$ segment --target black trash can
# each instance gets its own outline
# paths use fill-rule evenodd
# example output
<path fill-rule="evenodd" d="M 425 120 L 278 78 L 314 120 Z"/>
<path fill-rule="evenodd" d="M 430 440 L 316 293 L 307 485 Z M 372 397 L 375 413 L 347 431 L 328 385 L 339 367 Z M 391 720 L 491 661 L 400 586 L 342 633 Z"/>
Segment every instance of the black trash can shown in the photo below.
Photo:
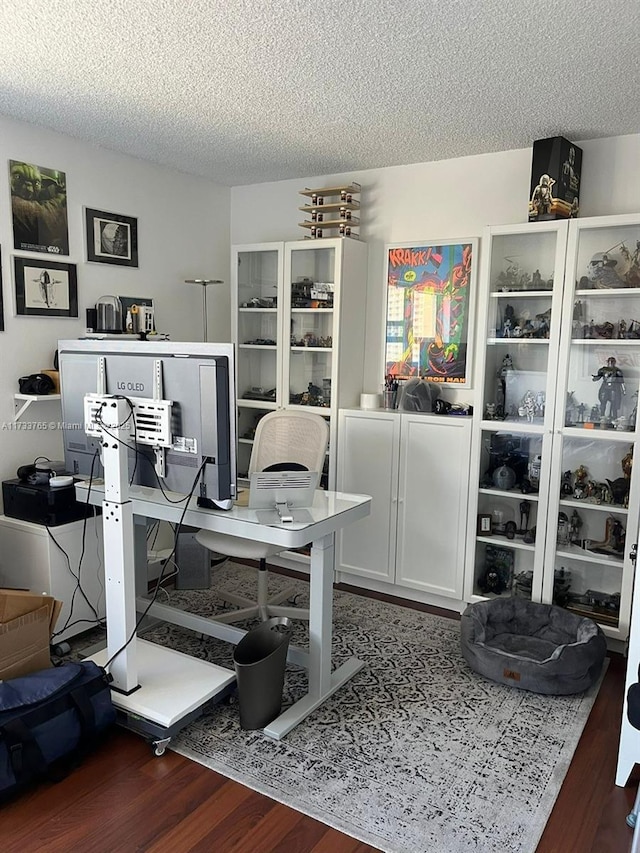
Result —
<path fill-rule="evenodd" d="M 272 617 L 245 635 L 235 648 L 233 657 L 238 689 L 241 728 L 245 730 L 253 730 L 265 727 L 278 716 L 281 709 L 287 653 L 292 629 L 291 620 L 285 617 Z"/>

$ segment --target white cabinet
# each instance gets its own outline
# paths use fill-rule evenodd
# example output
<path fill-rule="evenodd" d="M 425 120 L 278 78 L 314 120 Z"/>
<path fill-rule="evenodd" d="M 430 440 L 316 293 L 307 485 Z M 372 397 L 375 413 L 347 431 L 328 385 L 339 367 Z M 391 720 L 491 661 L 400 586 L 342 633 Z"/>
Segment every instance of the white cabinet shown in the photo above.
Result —
<path fill-rule="evenodd" d="M 259 419 L 269 410 L 302 406 L 327 418 L 330 425 L 330 447 L 324 482 L 327 487 L 334 489 L 338 407 L 356 405 L 362 387 L 364 360 L 364 335 L 367 268 L 367 244 L 348 238 L 323 239 L 235 246 L 232 252 L 232 318 L 233 340 L 237 347 L 238 449 L 238 471 L 240 476 L 247 471 L 255 429 Z"/>
<path fill-rule="evenodd" d="M 476 383 L 483 396 L 474 418 L 465 596 L 471 601 L 496 595 L 516 595 L 562 606 L 597 620 L 610 638 L 624 641 L 628 637 L 633 573 L 631 550 L 637 540 L 640 505 L 639 473 L 631 465 L 637 442 L 637 402 L 640 379 L 640 217 L 620 216 L 491 228 L 487 230 L 482 274 L 480 335 Z"/>
<path fill-rule="evenodd" d="M 49 528 L 35 523 L 0 515 L 0 586 L 51 595 L 62 602 L 63 606 L 56 625 L 55 641 L 59 642 L 96 626 L 97 618 L 103 619 L 105 615 L 102 521 L 101 516 L 87 518 L 86 524 L 81 520 Z"/>
<path fill-rule="evenodd" d="M 337 489 L 372 496 L 371 515 L 342 531 L 338 538 L 336 567 L 341 580 L 386 592 L 446 606 L 448 598 L 462 602 L 471 418 L 382 411 L 340 410 L 339 417 Z"/>

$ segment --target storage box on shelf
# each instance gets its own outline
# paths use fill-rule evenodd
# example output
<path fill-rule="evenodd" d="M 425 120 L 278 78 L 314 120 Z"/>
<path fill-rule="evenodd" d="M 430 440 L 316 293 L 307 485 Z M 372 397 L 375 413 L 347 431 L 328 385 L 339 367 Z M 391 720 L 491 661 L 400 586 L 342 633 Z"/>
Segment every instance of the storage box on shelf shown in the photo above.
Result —
<path fill-rule="evenodd" d="M 314 189 L 306 188 L 299 193 L 309 198 L 311 203 L 303 205 L 299 209 L 311 218 L 298 224 L 302 227 L 309 230 L 311 239 L 315 239 L 331 236 L 336 236 L 335 231 L 342 237 L 358 237 L 357 229 L 360 223 L 359 217 L 354 215 L 354 211 L 360 212 L 360 205 L 359 196 L 361 192 L 360 184 L 354 182 L 340 186 Z"/>
<path fill-rule="evenodd" d="M 632 320 L 640 310 L 640 275 L 632 254 L 640 240 L 640 217 L 610 217 L 494 228 L 487 230 L 481 293 L 484 312 L 477 381 L 483 397 L 475 418 L 472 459 L 473 482 L 468 529 L 469 540 L 465 592 L 469 600 L 496 595 L 520 595 L 563 606 L 597 620 L 611 639 L 624 640 L 628 637 L 633 571 L 630 550 L 637 537 L 639 498 L 631 463 L 636 442 L 636 404 L 640 375 L 640 337 L 634 337 Z M 610 273 L 621 270 L 618 281 Z"/>

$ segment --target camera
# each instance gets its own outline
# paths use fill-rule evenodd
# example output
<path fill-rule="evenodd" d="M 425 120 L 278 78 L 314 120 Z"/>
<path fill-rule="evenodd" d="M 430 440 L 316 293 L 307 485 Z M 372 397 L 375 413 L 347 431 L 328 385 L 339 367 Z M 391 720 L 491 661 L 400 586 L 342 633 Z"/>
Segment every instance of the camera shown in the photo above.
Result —
<path fill-rule="evenodd" d="M 46 395 L 52 392 L 55 386 L 53 380 L 47 374 L 32 374 L 27 376 L 22 377 L 18 379 L 20 393 L 27 394 L 42 395 Z"/>

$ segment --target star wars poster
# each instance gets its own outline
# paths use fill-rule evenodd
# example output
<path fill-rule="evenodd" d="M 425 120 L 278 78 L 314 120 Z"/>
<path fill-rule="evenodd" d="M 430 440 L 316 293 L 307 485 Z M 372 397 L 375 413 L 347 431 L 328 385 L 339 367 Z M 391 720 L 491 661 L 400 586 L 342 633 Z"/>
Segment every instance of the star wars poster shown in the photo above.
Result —
<path fill-rule="evenodd" d="M 17 250 L 65 255 L 69 254 L 67 211 L 66 173 L 20 161 L 10 160 L 10 180 L 13 224 L 14 246 Z"/>
<path fill-rule="evenodd" d="M 385 371 L 387 376 L 404 377 L 420 377 L 430 382 L 451 383 L 465 387 L 470 384 L 470 351 L 472 307 L 471 302 L 476 276 L 477 239 L 446 244 L 398 245 L 387 248 L 387 301 Z"/>

